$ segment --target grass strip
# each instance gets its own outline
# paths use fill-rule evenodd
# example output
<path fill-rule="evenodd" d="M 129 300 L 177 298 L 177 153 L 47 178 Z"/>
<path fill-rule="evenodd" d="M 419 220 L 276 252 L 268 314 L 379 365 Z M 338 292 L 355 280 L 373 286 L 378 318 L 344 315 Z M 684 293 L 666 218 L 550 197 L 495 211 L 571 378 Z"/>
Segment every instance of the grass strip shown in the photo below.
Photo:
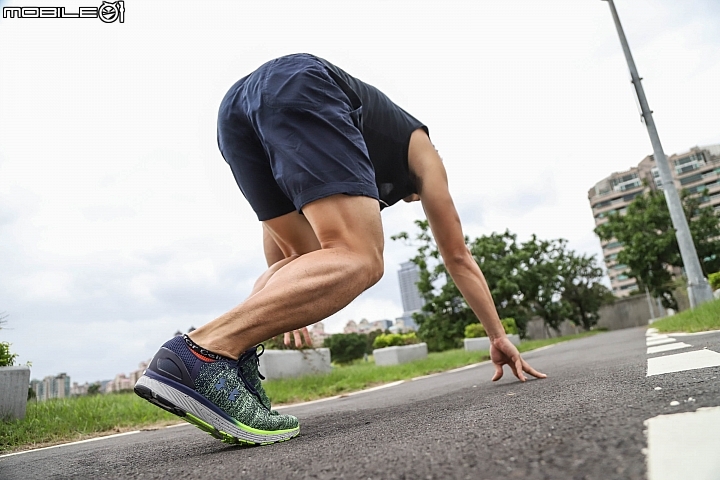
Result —
<path fill-rule="evenodd" d="M 685 332 L 690 333 L 720 329 L 720 300 L 715 300 L 701 305 L 691 310 L 687 310 L 670 317 L 663 318 L 652 323 L 652 328 L 656 328 L 660 332 L 666 333 L 675 332 Z"/>
<path fill-rule="evenodd" d="M 138 397 L 132 391 L 105 395 L 84 396 L 40 402 L 32 401 L 28 403 L 26 417 L 22 420 L 0 421 L 0 452 L 5 453 L 16 450 L 34 448 L 149 427 L 156 427 L 178 423 L 178 418 Z M 426 359 L 395 366 L 376 366 L 373 361 L 365 362 L 361 360 L 346 366 L 335 366 L 330 374 L 276 380 L 264 382 L 264 386 L 275 405 L 306 401 L 333 396 L 360 390 L 387 383 L 450 370 L 489 359 L 489 354 L 485 351 L 467 352 L 461 349 L 430 353 Z M 552 344 L 599 333 L 592 331 L 570 336 L 524 342 L 519 347 L 520 352 L 524 352 Z"/>
<path fill-rule="evenodd" d="M 99 434 L 112 434 L 152 426 L 168 425 L 177 422 L 177 417 L 159 408 L 140 398 L 132 392 L 125 392 L 112 394 L 74 397 L 66 399 L 57 399 L 39 402 L 32 400 L 28 402 L 25 419 L 9 421 L 0 421 L 0 452 L 22 448 L 34 448 L 100 436 Z"/>

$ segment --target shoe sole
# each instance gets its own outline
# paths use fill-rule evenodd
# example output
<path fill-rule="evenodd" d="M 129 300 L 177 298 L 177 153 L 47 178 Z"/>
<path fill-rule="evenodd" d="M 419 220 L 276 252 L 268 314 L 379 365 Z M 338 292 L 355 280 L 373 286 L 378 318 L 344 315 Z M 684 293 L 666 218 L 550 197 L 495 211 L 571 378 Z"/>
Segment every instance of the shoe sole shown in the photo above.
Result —
<path fill-rule="evenodd" d="M 299 434 L 299 426 L 293 429 L 276 431 L 263 431 L 245 425 L 240 422 L 226 418 L 189 395 L 167 384 L 144 375 L 137 382 L 134 388 L 135 393 L 142 398 L 167 411 L 182 418 L 205 432 L 227 444 L 240 445 L 266 445 L 289 440 Z"/>

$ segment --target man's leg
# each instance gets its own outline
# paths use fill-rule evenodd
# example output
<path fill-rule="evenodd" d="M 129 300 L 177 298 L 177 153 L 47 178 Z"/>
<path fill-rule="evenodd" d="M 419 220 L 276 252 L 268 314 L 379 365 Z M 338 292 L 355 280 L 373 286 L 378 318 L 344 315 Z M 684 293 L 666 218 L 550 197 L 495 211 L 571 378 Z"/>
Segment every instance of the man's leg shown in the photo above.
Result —
<path fill-rule="evenodd" d="M 304 215 L 321 249 L 307 252 L 311 240 L 308 232 L 294 213 L 268 220 L 264 223 L 285 255 L 303 253 L 274 272 L 263 288 L 232 310 L 192 332 L 191 339 L 206 349 L 235 359 L 248 348 L 276 335 L 312 324 L 342 309 L 361 293 L 379 280 L 383 273 L 383 235 L 378 200 L 361 196 L 334 195 L 311 203 L 302 208 Z"/>

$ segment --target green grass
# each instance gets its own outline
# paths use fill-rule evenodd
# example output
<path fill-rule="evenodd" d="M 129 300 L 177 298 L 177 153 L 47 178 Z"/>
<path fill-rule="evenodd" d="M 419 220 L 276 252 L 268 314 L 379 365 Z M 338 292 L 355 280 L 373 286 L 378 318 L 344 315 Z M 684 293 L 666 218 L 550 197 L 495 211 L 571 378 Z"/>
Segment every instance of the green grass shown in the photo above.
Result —
<path fill-rule="evenodd" d="M 177 422 L 177 417 L 149 403 L 131 392 L 103 395 L 85 396 L 39 402 L 32 400 L 28 402 L 26 415 L 23 420 L 8 421 L 0 422 L 0 452 L 14 449 L 18 447 L 33 448 L 63 442 L 72 441 L 151 426 L 166 425 Z"/>
<path fill-rule="evenodd" d="M 23 420 L 0 421 L 0 452 L 38 447 L 148 427 L 155 427 L 177 423 L 178 418 L 138 397 L 132 392 L 115 394 L 88 396 L 41 402 L 29 401 L 26 416 Z M 335 366 L 330 374 L 278 380 L 264 382 L 264 386 L 275 405 L 307 401 L 351 392 L 399 380 L 403 380 L 448 370 L 487 360 L 489 356 L 486 351 L 467 352 L 459 349 L 432 353 L 425 359 L 401 365 L 381 367 L 375 365 L 373 361 L 365 362 L 361 360 L 346 366 Z M 558 338 L 523 342 L 518 349 L 523 352 L 560 342 L 599 333 L 594 331 Z"/>
<path fill-rule="evenodd" d="M 720 300 L 714 300 L 691 310 L 687 310 L 670 317 L 664 318 L 653 323 L 651 328 L 656 328 L 661 332 L 686 332 L 688 333 L 720 329 Z"/>

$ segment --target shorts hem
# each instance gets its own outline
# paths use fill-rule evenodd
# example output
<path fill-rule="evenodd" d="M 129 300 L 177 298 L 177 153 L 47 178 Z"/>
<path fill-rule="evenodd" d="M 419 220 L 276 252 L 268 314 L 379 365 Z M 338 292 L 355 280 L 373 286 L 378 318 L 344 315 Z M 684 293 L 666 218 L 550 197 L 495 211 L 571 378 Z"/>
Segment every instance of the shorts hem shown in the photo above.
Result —
<path fill-rule="evenodd" d="M 354 196 L 365 196 L 380 201 L 377 187 L 374 185 L 361 184 L 353 182 L 339 182 L 337 183 L 325 184 L 307 189 L 297 196 L 294 203 L 298 211 L 301 211 L 304 206 L 314 201 L 334 195 L 339 194 L 344 194 Z"/>

